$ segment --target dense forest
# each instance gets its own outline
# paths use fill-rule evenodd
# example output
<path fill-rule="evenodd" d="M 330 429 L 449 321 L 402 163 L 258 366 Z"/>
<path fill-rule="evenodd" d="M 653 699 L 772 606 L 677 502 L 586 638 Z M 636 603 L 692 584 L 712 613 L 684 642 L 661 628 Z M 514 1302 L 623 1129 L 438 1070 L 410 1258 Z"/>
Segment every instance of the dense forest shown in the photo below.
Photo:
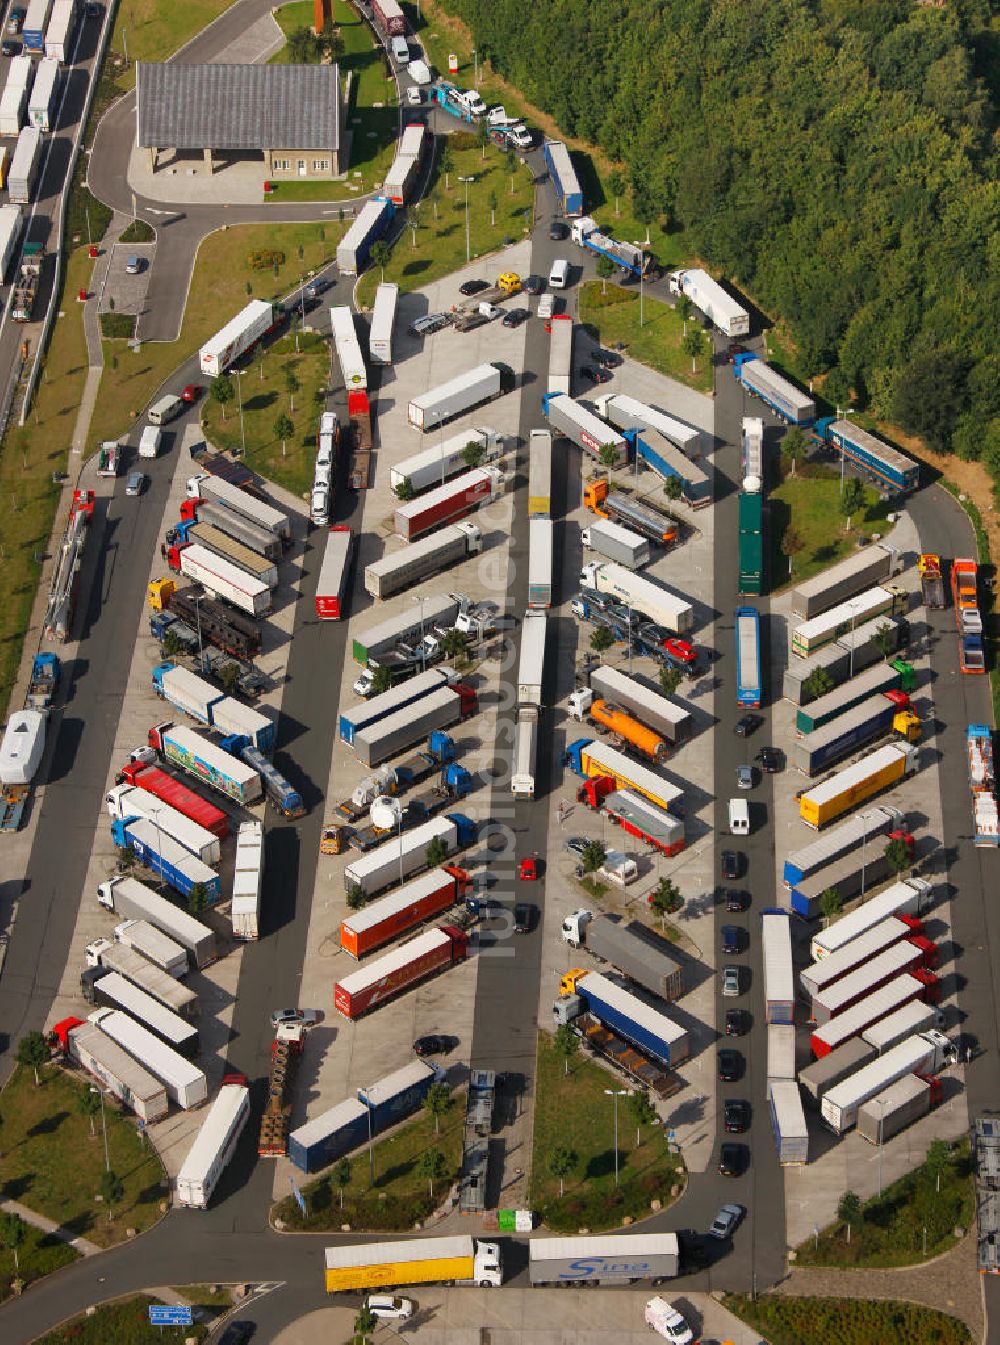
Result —
<path fill-rule="evenodd" d="M 470 24 L 481 53 L 570 136 L 592 142 L 627 168 L 638 216 L 683 226 L 694 250 L 712 267 L 735 279 L 768 313 L 785 319 L 798 346 L 800 367 L 818 379 L 830 403 L 851 404 L 896 422 L 934 447 L 985 461 L 1000 481 L 1000 187 L 997 175 L 1000 33 L 987 0 L 950 0 L 942 7 L 891 0 L 547 0 L 445 0 L 446 8 Z"/>

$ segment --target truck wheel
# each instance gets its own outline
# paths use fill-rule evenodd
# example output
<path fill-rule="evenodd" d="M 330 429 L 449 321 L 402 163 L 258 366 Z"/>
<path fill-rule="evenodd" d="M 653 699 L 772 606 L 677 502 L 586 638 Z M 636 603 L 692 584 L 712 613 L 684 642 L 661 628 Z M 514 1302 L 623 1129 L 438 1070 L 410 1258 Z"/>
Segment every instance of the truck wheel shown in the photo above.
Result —
<path fill-rule="evenodd" d="M 484 1280 L 480 1282 L 480 1288 L 489 1288 L 494 1287 L 491 1280 Z"/>

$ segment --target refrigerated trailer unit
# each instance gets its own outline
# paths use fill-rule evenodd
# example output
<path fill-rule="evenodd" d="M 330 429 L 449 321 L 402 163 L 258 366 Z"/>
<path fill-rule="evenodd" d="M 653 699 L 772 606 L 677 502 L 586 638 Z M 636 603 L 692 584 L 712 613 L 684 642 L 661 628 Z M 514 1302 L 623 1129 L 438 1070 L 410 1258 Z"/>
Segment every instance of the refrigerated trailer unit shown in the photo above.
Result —
<path fill-rule="evenodd" d="M 790 610 L 793 615 L 808 620 L 895 576 L 902 569 L 902 556 L 894 546 L 880 542 L 865 548 L 796 587 L 791 594 Z"/>
<path fill-rule="evenodd" d="M 394 491 L 407 480 L 415 494 L 443 485 L 448 479 L 470 470 L 463 454 L 471 445 L 483 451 L 479 467 L 498 461 L 504 447 L 504 436 L 489 427 L 462 430 L 437 445 L 422 450 L 389 467 L 389 485 Z"/>
<path fill-rule="evenodd" d="M 529 454 L 528 516 L 546 518 L 551 517 L 552 441 L 551 431 L 539 429 L 532 429 L 529 434 L 528 450 Z"/>
<path fill-rule="evenodd" d="M 765 911 L 762 916 L 761 929 L 764 975 L 765 1018 L 768 1024 L 791 1024 L 794 1019 L 794 978 L 792 966 L 791 938 L 789 917 L 784 911 Z"/>
<path fill-rule="evenodd" d="M 240 1075 L 225 1076 L 221 1088 L 192 1145 L 182 1163 L 175 1182 L 176 1197 L 179 1205 L 199 1209 L 207 1208 L 221 1176 L 232 1157 L 250 1113 L 250 1095 L 245 1077 Z"/>
<path fill-rule="evenodd" d="M 394 531 L 407 542 L 413 542 L 440 525 L 455 522 L 470 513 L 481 505 L 490 503 L 502 493 L 504 482 L 503 474 L 494 467 L 472 469 L 396 508 L 394 515 Z"/>
<path fill-rule="evenodd" d="M 437 917 L 461 899 L 469 884 L 469 874 L 456 866 L 444 866 L 419 876 L 387 896 L 347 915 L 340 925 L 341 946 L 346 953 L 357 960 L 428 920 Z"/>
<path fill-rule="evenodd" d="M 215 378 L 221 376 L 242 356 L 250 351 L 284 316 L 280 307 L 264 300 L 251 300 L 240 312 L 207 342 L 201 348 L 199 354 L 200 371 L 204 377 Z"/>
<path fill-rule="evenodd" d="M 768 1081 L 768 1095 L 772 1129 L 781 1166 L 803 1165 L 809 1162 L 809 1136 L 798 1085 L 794 1080 L 773 1080 Z"/>
<path fill-rule="evenodd" d="M 166 1091 L 160 1081 L 93 1023 L 86 1022 L 72 1028 L 68 1035 L 69 1055 L 102 1084 L 114 1096 L 146 1124 L 151 1124 L 167 1115 L 169 1109 Z"/>
<path fill-rule="evenodd" d="M 214 932 L 171 901 L 150 889 L 136 879 L 125 876 L 117 876 L 98 885 L 98 901 L 107 909 L 126 919 L 146 921 L 166 934 L 187 950 L 195 967 L 203 968 L 216 959 L 216 944 Z"/>
<path fill-rule="evenodd" d="M 119 1009 L 129 1014 L 165 1043 L 189 1059 L 199 1052 L 199 1031 L 190 1021 L 183 1018 L 117 971 L 98 966 L 86 969 L 81 979 L 84 998 L 98 1006 Z"/>
<path fill-rule="evenodd" d="M 750 328 L 749 313 L 716 281 L 702 269 L 694 268 L 675 271 L 669 276 L 668 285 L 670 292 L 676 295 L 685 295 L 719 331 L 731 339 L 748 335 Z"/>
<path fill-rule="evenodd" d="M 369 351 L 372 361 L 385 366 L 393 363 L 392 347 L 393 331 L 395 323 L 399 291 L 398 285 L 390 282 L 382 282 L 377 288 L 370 322 Z M 405 196 L 408 183 L 404 183 L 401 193 Z M 409 156 L 404 156 L 413 161 L 414 171 L 418 161 Z"/>
<path fill-rule="evenodd" d="M 378 600 L 385 600 L 399 592 L 412 587 L 428 577 L 481 551 L 483 534 L 477 524 L 464 521 L 435 530 L 420 540 L 387 554 L 365 567 L 364 586 L 370 596 Z"/>
<path fill-rule="evenodd" d="M 525 614 L 522 626 L 518 669 L 517 704 L 541 707 L 547 628 L 547 619 L 544 612 L 530 611 Z"/>
<path fill-rule="evenodd" d="M 508 367 L 499 363 L 483 363 L 420 395 L 409 402 L 407 412 L 408 424 L 424 433 L 513 389 L 515 376 Z"/>
<path fill-rule="evenodd" d="M 61 83 L 62 71 L 59 59 L 45 58 L 39 62 L 28 103 L 28 117 L 30 124 L 44 133 L 49 133 L 54 127 L 59 91 Z"/>

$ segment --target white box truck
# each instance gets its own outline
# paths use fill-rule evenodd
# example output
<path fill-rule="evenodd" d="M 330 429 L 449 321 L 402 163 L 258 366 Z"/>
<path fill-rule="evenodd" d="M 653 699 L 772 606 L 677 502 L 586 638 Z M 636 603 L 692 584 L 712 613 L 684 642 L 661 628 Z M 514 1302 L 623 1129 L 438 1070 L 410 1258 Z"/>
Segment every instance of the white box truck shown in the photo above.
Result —
<path fill-rule="evenodd" d="M 369 352 L 372 362 L 387 365 L 392 364 L 392 340 L 398 301 L 399 288 L 397 284 L 383 281 L 377 289 L 372 312 L 369 339 Z"/>
<path fill-rule="evenodd" d="M 409 401 L 407 413 L 408 423 L 422 432 L 426 432 L 513 389 L 514 379 L 513 372 L 500 364 L 484 363 Z"/>
<path fill-rule="evenodd" d="M 183 1161 L 176 1180 L 176 1194 L 178 1203 L 189 1208 L 206 1209 L 225 1168 L 233 1156 L 237 1143 L 250 1114 L 250 1098 L 246 1078 L 240 1074 L 224 1077 L 222 1086 L 192 1146 Z"/>
<path fill-rule="evenodd" d="M 731 339 L 749 335 L 750 327 L 749 313 L 720 285 L 701 268 L 674 271 L 669 277 L 668 286 L 673 295 L 685 295 L 709 320 L 718 330 Z"/>

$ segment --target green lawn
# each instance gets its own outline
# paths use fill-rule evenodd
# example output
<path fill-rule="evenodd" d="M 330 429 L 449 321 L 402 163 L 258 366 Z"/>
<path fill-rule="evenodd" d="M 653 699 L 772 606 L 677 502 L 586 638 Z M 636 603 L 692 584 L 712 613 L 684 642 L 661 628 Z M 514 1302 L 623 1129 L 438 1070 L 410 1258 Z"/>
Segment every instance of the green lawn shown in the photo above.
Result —
<path fill-rule="evenodd" d="M 271 1216 L 281 1219 L 287 1228 L 315 1231 L 338 1230 L 345 1222 L 355 1229 L 367 1228 L 404 1232 L 431 1213 L 457 1177 L 461 1162 L 466 1095 L 456 1092 L 445 1115 L 440 1118 L 440 1134 L 435 1134 L 434 1119 L 423 1108 L 412 1120 L 373 1145 L 375 1184 L 371 1187 L 367 1147 L 349 1156 L 350 1179 L 343 1189 L 343 1209 L 340 1200 L 340 1187 L 331 1179 L 337 1165 L 321 1177 L 301 1186 L 309 1214 L 304 1219 L 291 1196 L 274 1205 Z M 418 1174 L 418 1164 L 424 1151 L 437 1148 L 445 1157 L 445 1175 L 435 1182 L 433 1199 L 426 1178 Z"/>
<path fill-rule="evenodd" d="M 88 1084 L 85 1075 L 72 1076 L 52 1064 L 42 1071 L 42 1085 L 36 1088 L 31 1071 L 18 1067 L 0 1095 L 0 1114 L 3 1118 L 0 1187 L 4 1195 L 105 1247 L 122 1241 L 128 1227 L 143 1231 L 160 1219 L 159 1202 L 166 1197 L 161 1185 L 163 1170 L 154 1149 L 138 1134 L 134 1118 L 122 1114 L 113 1100 L 106 1101 L 105 1114 L 111 1169 L 121 1178 L 125 1189 L 124 1199 L 108 1219 L 107 1207 L 94 1200 L 105 1168 L 100 1113 L 96 1118 L 92 1137 L 90 1121 L 78 1111 L 78 1095 Z"/>
<path fill-rule="evenodd" d="M 968 1142 L 963 1141 L 954 1149 L 952 1159 L 941 1173 L 939 1191 L 936 1174 L 923 1164 L 886 1188 L 881 1198 L 875 1197 L 864 1203 L 862 1220 L 852 1228 L 849 1242 L 846 1225 L 839 1220 L 822 1230 L 818 1239 L 809 1239 L 797 1249 L 797 1264 L 805 1266 L 890 1267 L 910 1265 L 934 1258 L 955 1245 L 954 1227 L 969 1227 L 975 1220 L 975 1201 Z"/>
<path fill-rule="evenodd" d="M 540 1211 L 547 1226 L 557 1232 L 572 1232 L 583 1226 L 595 1232 L 620 1226 L 625 1215 L 639 1218 L 649 1214 L 651 1201 L 658 1198 L 666 1207 L 671 1201 L 671 1186 L 683 1183 L 683 1163 L 679 1156 L 670 1154 L 661 1124 L 643 1125 L 636 1148 L 637 1127 L 627 1097 L 619 1100 L 619 1188 L 615 1192 L 613 1106 L 604 1089 L 624 1087 L 616 1077 L 578 1052 L 570 1062 L 569 1074 L 554 1048 L 552 1034 L 539 1034 L 530 1195 L 532 1207 Z M 549 1157 L 559 1145 L 571 1149 L 576 1156 L 575 1167 L 565 1179 L 565 1195 L 560 1197 L 560 1181 L 549 1172 Z"/>
<path fill-rule="evenodd" d="M 472 259 L 495 252 L 503 245 L 504 237 L 519 241 L 525 236 L 526 216 L 530 226 L 533 189 L 528 171 L 519 161 L 512 177 L 506 170 L 505 157 L 496 146 L 487 146 L 485 157 L 478 147 L 452 149 L 454 165 L 448 177 L 437 171 L 427 198 L 410 211 L 418 220 L 415 248 L 412 232 L 408 229 L 397 239 L 384 278 L 397 282 L 404 293 L 425 286 L 465 265 L 465 185 L 458 178 L 471 175 L 475 180 L 468 184 L 470 251 Z M 373 267 L 363 278 L 358 289 L 359 307 L 371 307 L 380 277 L 379 270 Z M 491 213 L 491 200 L 495 198 L 495 213 Z"/>
<path fill-rule="evenodd" d="M 18 1262 L 16 1270 L 13 1252 L 4 1247 L 0 1249 L 0 1302 L 10 1296 L 12 1280 L 16 1277 L 26 1286 L 79 1258 L 78 1254 L 67 1243 L 46 1234 L 28 1224 L 24 1224 L 25 1238 L 18 1250 Z"/>
<path fill-rule="evenodd" d="M 159 0 L 123 0 L 117 10 L 108 52 L 127 54 L 129 61 L 128 69 L 115 74 L 115 81 L 122 92 L 133 88 L 135 82 L 134 65 L 136 61 L 162 62 L 199 33 L 232 4 L 235 0 L 171 0 L 168 5 Z"/>
<path fill-rule="evenodd" d="M 330 355 L 328 343 L 317 335 L 305 334 L 299 338 L 300 353 L 296 353 L 294 336 L 283 338 L 265 351 L 242 378 L 243 413 L 247 465 L 271 480 L 279 481 L 298 495 L 308 492 L 313 482 L 319 405 L 314 394 L 328 386 L 330 374 Z M 232 450 L 241 446 L 238 408 L 235 401 L 223 408 L 211 398 L 206 398 L 201 411 L 207 439 L 215 446 Z M 281 413 L 288 415 L 295 427 L 282 448 L 273 426 Z M 286 386 L 286 370 L 291 370 L 301 386 L 291 397 Z"/>
<path fill-rule="evenodd" d="M 964 1324 L 955 1318 L 928 1308 L 904 1302 L 850 1299 L 819 1299 L 765 1294 L 754 1299 L 740 1295 L 724 1295 L 722 1305 L 765 1336 L 771 1345 L 882 1345 L 971 1345 L 972 1338 Z"/>
<path fill-rule="evenodd" d="M 34 1345 L 180 1345 L 189 1338 L 200 1342 L 205 1339 L 209 1329 L 206 1325 L 198 1324 L 188 1327 L 162 1327 L 149 1325 L 148 1307 L 161 1301 L 155 1298 L 141 1295 L 133 1298 L 101 1306 L 90 1315 L 83 1315 L 68 1322 L 37 1340 Z"/>
<path fill-rule="evenodd" d="M 819 463 L 800 464 L 795 474 L 789 474 L 768 494 L 771 592 L 779 591 L 791 582 L 801 583 L 856 549 L 859 538 L 876 532 L 884 534 L 890 529 L 885 517 L 894 507 L 891 503 L 880 501 L 877 491 L 867 485 L 864 489 L 864 508 L 851 518 L 851 531 L 845 531 L 846 520 L 839 512 L 840 480 L 837 468 Z M 788 558 L 781 551 L 782 541 L 789 526 L 794 527 L 803 547 L 793 556 L 791 581 Z"/>
<path fill-rule="evenodd" d="M 712 392 L 713 384 L 710 344 L 692 371 L 692 361 L 680 348 L 685 323 L 670 305 L 643 295 L 642 323 L 640 327 L 640 298 L 637 284 L 622 287 L 610 282 L 604 287 L 599 280 L 582 284 L 580 291 L 580 320 L 593 330 L 599 341 L 607 347 L 624 342 L 631 357 L 677 380 L 704 392 Z"/>

